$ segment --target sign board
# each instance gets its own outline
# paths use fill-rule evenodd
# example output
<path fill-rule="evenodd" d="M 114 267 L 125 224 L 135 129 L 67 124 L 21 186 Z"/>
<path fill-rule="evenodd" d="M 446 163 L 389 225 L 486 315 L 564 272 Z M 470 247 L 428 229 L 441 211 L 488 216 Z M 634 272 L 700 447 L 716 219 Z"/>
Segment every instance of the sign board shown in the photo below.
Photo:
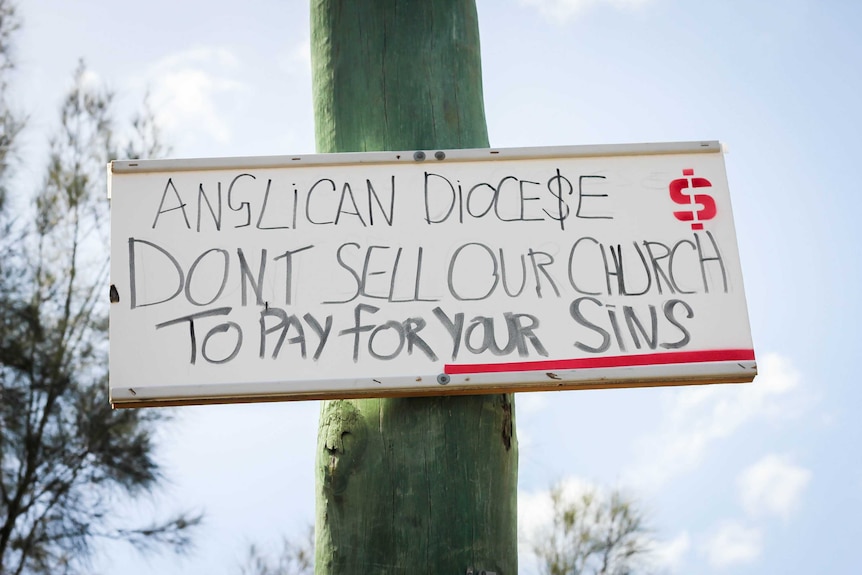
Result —
<path fill-rule="evenodd" d="M 751 381 L 756 371 L 723 155 L 717 141 L 671 144 L 344 154 L 250 158 L 112 162 L 109 166 L 109 193 L 112 203 L 110 351 L 110 397 L 116 407 L 287 399 L 482 393 L 489 392 Z"/>

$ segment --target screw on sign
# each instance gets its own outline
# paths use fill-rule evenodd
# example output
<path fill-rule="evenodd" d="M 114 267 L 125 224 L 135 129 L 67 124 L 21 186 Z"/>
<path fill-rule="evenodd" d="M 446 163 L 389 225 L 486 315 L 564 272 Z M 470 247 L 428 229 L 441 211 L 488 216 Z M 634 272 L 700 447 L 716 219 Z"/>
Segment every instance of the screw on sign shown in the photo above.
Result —
<path fill-rule="evenodd" d="M 694 193 L 695 188 L 708 188 L 712 186 L 711 182 L 704 178 L 694 177 L 694 169 L 683 169 L 683 178 L 673 180 L 669 186 L 670 197 L 677 204 L 688 206 L 688 209 L 672 212 L 678 220 L 691 223 L 692 230 L 702 230 L 704 226 L 701 222 L 714 218 L 717 212 L 715 201 L 710 195 L 703 193 Z"/>

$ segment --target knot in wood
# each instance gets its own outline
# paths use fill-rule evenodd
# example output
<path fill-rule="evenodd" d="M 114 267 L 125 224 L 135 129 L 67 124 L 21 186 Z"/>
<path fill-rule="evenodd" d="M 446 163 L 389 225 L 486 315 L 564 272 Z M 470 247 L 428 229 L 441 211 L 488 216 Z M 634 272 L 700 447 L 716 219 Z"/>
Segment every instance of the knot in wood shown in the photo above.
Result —
<path fill-rule="evenodd" d="M 347 401 L 335 401 L 330 403 L 323 409 L 320 438 L 320 462 L 324 478 L 324 487 L 335 494 L 342 493 L 346 489 L 350 477 L 359 465 L 364 455 L 368 440 L 367 425 L 363 416 L 353 404 Z"/>

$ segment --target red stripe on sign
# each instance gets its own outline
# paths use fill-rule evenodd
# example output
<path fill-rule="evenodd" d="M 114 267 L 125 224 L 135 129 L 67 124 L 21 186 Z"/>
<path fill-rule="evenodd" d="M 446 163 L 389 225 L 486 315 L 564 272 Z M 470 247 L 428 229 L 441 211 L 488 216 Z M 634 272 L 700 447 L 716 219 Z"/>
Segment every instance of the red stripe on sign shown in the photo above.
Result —
<path fill-rule="evenodd" d="M 448 364 L 444 366 L 444 373 L 451 375 L 508 372 L 546 371 L 624 367 L 694 363 L 703 363 L 725 361 L 755 361 L 755 354 L 753 349 L 728 349 L 726 350 L 712 350 L 658 353 L 652 354 L 595 357 L 570 359 L 501 363 L 481 364 Z"/>

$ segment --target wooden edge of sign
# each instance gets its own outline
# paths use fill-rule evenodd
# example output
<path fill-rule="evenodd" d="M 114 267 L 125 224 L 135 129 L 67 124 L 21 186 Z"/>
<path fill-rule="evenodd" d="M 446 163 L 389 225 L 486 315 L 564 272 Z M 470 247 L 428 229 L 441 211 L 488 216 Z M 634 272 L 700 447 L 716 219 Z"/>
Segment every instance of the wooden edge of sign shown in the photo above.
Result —
<path fill-rule="evenodd" d="M 701 379 L 685 378 L 670 378 L 635 380 L 627 380 L 603 379 L 592 382 L 555 381 L 550 383 L 510 384 L 471 386 L 441 386 L 432 393 L 427 387 L 413 391 L 403 388 L 395 390 L 368 390 L 346 391 L 341 390 L 325 393 L 315 392 L 263 394 L 231 397 L 227 396 L 176 397 L 111 400 L 112 408 L 170 407 L 196 405 L 261 403 L 317 400 L 391 398 L 447 396 L 556 391 L 641 388 L 650 387 L 672 387 L 717 384 L 739 384 L 752 382 L 757 374 L 756 364 L 751 369 L 732 375 L 705 377 Z"/>
<path fill-rule="evenodd" d="M 444 162 L 457 162 L 536 159 L 566 157 L 573 158 L 704 153 L 723 153 L 722 143 L 715 141 L 700 141 L 657 143 L 556 146 L 513 148 L 476 148 L 472 149 L 365 152 L 270 156 L 171 159 L 161 160 L 114 160 L 107 165 L 109 180 L 111 174 L 210 170 L 223 169 L 269 169 L 295 167 L 401 163 L 406 164 L 434 164 Z"/>

